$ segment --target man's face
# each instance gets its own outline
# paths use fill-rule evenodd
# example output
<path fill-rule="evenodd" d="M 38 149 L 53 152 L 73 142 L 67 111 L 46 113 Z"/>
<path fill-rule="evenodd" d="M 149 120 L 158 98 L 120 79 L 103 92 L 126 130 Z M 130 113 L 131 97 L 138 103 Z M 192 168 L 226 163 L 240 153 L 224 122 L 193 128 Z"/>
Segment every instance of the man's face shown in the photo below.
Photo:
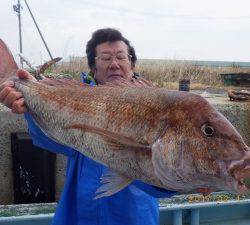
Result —
<path fill-rule="evenodd" d="M 130 56 L 128 54 L 128 48 L 126 44 L 122 41 L 117 41 L 113 42 L 105 42 L 96 46 L 96 53 L 95 66 L 92 70 L 93 74 L 94 72 L 94 77 L 98 83 L 99 84 L 103 84 L 107 82 L 111 82 L 122 78 L 128 80 L 132 78 L 133 74 L 133 68 L 131 62 Z"/>

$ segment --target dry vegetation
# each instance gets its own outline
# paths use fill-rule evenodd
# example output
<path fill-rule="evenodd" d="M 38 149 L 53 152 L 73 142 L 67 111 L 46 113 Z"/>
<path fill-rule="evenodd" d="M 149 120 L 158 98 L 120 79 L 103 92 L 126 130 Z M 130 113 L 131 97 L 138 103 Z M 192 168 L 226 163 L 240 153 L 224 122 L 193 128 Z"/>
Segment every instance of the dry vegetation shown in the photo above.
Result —
<path fill-rule="evenodd" d="M 178 81 L 181 79 L 191 79 L 191 89 L 202 89 L 208 87 L 212 87 L 223 88 L 223 84 L 219 74 L 224 73 L 229 73 L 250 72 L 250 68 L 241 68 L 234 65 L 231 67 L 216 67 L 200 66 L 192 65 L 191 63 L 162 60 L 159 61 L 155 60 L 138 60 L 136 67 L 136 72 L 140 74 L 145 78 L 151 81 L 159 86 L 166 87 L 170 89 L 178 89 Z M 75 78 L 79 78 L 79 73 L 83 71 L 89 71 L 87 64 L 86 58 L 71 58 L 70 62 L 63 63 L 54 68 L 50 72 L 54 73 L 69 74 L 75 77 Z"/>

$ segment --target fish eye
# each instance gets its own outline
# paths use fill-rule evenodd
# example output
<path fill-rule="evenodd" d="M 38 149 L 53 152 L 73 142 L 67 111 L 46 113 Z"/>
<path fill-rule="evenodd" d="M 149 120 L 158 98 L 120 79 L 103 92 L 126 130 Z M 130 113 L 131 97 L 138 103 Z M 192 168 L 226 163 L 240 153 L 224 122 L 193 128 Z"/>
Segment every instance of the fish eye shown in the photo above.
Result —
<path fill-rule="evenodd" d="M 214 128 L 211 126 L 207 124 L 203 124 L 205 125 L 202 125 L 201 129 L 204 135 L 209 137 L 213 136 L 214 132 Z"/>

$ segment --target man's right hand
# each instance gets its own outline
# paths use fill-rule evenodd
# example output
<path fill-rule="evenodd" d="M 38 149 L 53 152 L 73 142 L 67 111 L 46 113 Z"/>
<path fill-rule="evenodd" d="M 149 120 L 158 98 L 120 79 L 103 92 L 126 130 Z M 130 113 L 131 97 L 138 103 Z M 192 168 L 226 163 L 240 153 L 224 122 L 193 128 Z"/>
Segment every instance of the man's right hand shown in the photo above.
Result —
<path fill-rule="evenodd" d="M 13 113 L 19 113 L 19 114 L 23 113 L 27 111 L 27 109 L 25 105 L 23 96 L 21 92 L 15 90 L 13 81 L 5 81 L 0 87 L 0 102 L 4 104 L 6 106 L 11 109 Z M 17 77 L 18 75 L 19 79 L 35 79 L 30 73 L 24 70 L 18 70 L 17 73 Z"/>

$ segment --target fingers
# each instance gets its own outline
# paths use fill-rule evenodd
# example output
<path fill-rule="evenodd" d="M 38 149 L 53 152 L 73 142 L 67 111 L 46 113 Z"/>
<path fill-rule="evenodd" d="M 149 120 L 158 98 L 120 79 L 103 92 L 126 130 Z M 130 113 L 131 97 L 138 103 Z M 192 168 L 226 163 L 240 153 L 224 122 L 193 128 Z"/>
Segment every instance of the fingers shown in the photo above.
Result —
<path fill-rule="evenodd" d="M 138 77 L 140 78 L 132 78 L 130 82 L 133 83 L 133 86 L 140 87 L 154 87 L 154 86 L 151 82 L 144 79 L 145 78 Z"/>
<path fill-rule="evenodd" d="M 19 113 L 19 114 L 23 113 L 27 111 L 27 109 L 24 102 L 24 98 L 21 98 L 17 100 L 12 104 L 12 112 L 15 113 Z"/>
<path fill-rule="evenodd" d="M 36 80 L 29 72 L 25 70 L 19 69 L 17 72 L 17 76 L 21 79 L 27 79 Z M 14 87 L 14 82 L 12 80 L 8 80 L 6 81 L 2 84 L 0 86 L 0 92 L 6 87 Z"/>
<path fill-rule="evenodd" d="M 16 90 L 12 87 L 8 86 L 4 87 L 0 92 L 0 102 L 4 103 L 4 102 L 6 98 L 10 92 L 11 92 Z"/>
<path fill-rule="evenodd" d="M 130 86 L 137 87 L 143 87 L 143 85 L 138 79 L 132 78 L 130 81 L 132 85 Z"/>
<path fill-rule="evenodd" d="M 14 87 L 14 82 L 12 81 L 5 81 L 4 83 L 0 85 L 0 94 L 2 90 L 7 87 Z"/>
<path fill-rule="evenodd" d="M 28 71 L 21 69 L 20 68 L 17 72 L 17 76 L 21 79 L 27 79 L 36 80 Z"/>
<path fill-rule="evenodd" d="M 131 86 L 135 86 L 131 83 L 132 82 L 128 80 L 121 77 L 118 79 L 114 80 L 111 82 L 107 82 L 104 84 L 99 86 L 103 86 L 118 87 L 116 86 L 122 87 Z"/>
<path fill-rule="evenodd" d="M 149 87 L 154 87 L 154 85 L 149 81 L 143 78 L 140 77 L 134 80 L 137 80 L 141 85 Z"/>
<path fill-rule="evenodd" d="M 3 100 L 2 101 L 3 104 L 9 108 L 11 108 L 13 103 L 15 102 L 13 101 L 15 101 L 22 97 L 22 93 L 16 91 L 15 89 L 7 87 L 7 88 L 3 90 L 6 90 L 6 95 L 5 95 Z"/>
<path fill-rule="evenodd" d="M 121 78 L 115 80 L 111 82 L 107 82 L 103 85 L 108 86 L 110 86 L 115 87 L 113 86 L 126 87 L 154 87 L 154 86 L 151 82 L 139 77 L 140 78 L 131 78 L 130 80 L 126 79 L 125 79 L 121 77 Z"/>
<path fill-rule="evenodd" d="M 5 81 L 4 83 L 0 85 L 0 102 L 2 103 L 9 108 L 12 109 L 12 112 L 19 113 L 23 113 L 27 110 L 25 105 L 24 102 L 23 96 L 21 92 L 15 90 L 14 86 L 14 82 L 9 80 L 10 81 Z M 31 74 L 24 70 L 18 70 L 17 72 L 17 76 L 21 79 L 30 79 L 35 80 L 35 79 Z"/>
<path fill-rule="evenodd" d="M 11 111 L 18 113 L 22 113 L 26 111 L 26 107 L 25 107 L 23 98 L 22 97 L 22 93 L 16 91 L 12 86 L 14 86 L 14 83 L 9 81 L 8 81 L 3 84 L 3 88 L 4 87 L 0 92 L 0 102 L 2 103 L 9 108 L 12 108 L 13 110 Z M 14 109 L 13 108 L 14 105 Z"/>
<path fill-rule="evenodd" d="M 124 86 L 122 87 L 130 86 L 134 86 L 131 81 L 123 78 L 118 78 L 120 79 L 114 80 L 115 81 L 111 83 L 114 84 L 118 86 Z"/>

